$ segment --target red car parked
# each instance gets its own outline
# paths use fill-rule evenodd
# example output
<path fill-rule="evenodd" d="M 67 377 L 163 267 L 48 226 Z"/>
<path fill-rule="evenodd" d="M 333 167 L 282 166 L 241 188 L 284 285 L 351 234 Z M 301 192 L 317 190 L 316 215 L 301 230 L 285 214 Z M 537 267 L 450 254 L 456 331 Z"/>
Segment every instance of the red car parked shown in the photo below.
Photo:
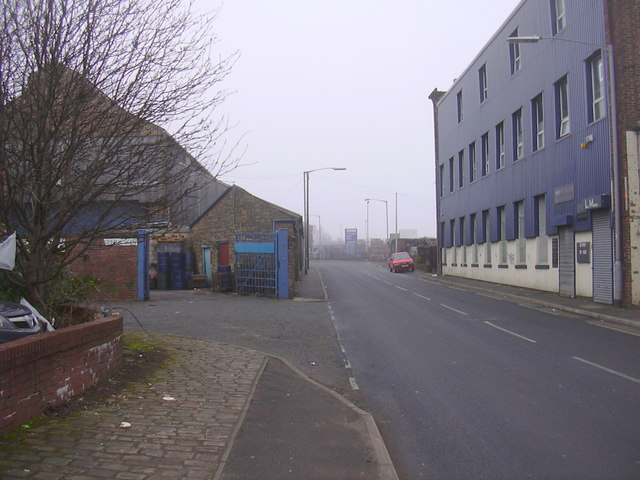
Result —
<path fill-rule="evenodd" d="M 410 255 L 406 252 L 397 252 L 399 253 L 394 253 L 388 261 L 388 265 L 391 272 L 410 271 L 414 271 L 415 267 L 414 261 Z"/>

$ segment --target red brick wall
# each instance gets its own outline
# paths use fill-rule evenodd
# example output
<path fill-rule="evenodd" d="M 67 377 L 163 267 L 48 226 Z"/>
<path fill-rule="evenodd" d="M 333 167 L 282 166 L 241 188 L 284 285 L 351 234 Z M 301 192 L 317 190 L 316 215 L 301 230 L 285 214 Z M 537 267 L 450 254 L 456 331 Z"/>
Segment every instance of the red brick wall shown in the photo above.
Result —
<path fill-rule="evenodd" d="M 628 168 L 626 145 L 626 132 L 640 130 L 640 38 L 638 34 L 640 27 L 640 2 L 624 0 L 607 0 L 605 10 L 607 29 L 607 42 L 613 45 L 615 61 L 616 99 L 618 130 L 618 139 L 621 191 L 622 198 L 620 203 L 622 218 L 621 224 L 622 232 L 623 292 L 622 304 L 630 305 L 632 296 L 631 257 L 632 253 L 630 236 L 637 233 L 630 231 L 630 211 L 626 208 L 627 202 L 625 187 L 625 180 L 628 176 Z"/>
<path fill-rule="evenodd" d="M 135 300 L 137 296 L 137 246 L 133 245 L 122 246 L 118 245 L 108 245 L 101 244 L 89 247 L 85 254 L 70 265 L 70 270 L 78 274 L 94 274 L 100 281 L 100 291 L 95 297 L 100 300 Z"/>
<path fill-rule="evenodd" d="M 35 335 L 0 345 L 0 435 L 5 434 L 44 412 L 47 408 L 57 406 L 94 385 L 100 380 L 110 376 L 119 368 L 122 358 L 122 343 L 123 323 L 121 315 L 114 315 L 109 317 L 47 333 Z"/>

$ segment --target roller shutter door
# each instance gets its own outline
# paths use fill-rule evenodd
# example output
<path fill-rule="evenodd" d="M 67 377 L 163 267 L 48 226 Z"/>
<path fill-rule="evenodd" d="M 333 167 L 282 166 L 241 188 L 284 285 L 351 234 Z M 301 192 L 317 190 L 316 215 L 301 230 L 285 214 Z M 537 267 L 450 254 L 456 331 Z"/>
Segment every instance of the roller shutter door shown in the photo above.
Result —
<path fill-rule="evenodd" d="M 593 211 L 592 222 L 593 256 L 592 262 L 593 274 L 593 301 L 598 303 L 613 304 L 613 275 L 612 234 L 610 222 L 610 214 L 608 210 Z"/>

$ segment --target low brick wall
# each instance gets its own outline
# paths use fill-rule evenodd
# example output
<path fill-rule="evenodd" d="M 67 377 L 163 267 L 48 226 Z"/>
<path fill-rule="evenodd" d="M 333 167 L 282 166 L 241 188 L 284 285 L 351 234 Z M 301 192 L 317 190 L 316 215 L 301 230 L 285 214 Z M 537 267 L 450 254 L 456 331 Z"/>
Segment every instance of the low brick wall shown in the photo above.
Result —
<path fill-rule="evenodd" d="M 123 324 L 121 315 L 114 315 L 109 317 L 47 333 L 32 336 L 0 345 L 0 435 L 5 434 L 44 412 L 47 408 L 57 406 L 94 385 L 100 380 L 113 374 L 119 367 L 122 360 Z"/>

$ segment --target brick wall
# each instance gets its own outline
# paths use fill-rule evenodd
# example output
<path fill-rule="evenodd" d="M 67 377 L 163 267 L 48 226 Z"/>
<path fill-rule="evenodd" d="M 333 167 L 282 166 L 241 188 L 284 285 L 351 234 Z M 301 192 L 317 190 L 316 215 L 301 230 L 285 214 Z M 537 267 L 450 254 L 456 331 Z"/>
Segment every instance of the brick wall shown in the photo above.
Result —
<path fill-rule="evenodd" d="M 606 7 L 605 11 L 607 28 L 607 41 L 614 47 L 617 106 L 618 140 L 621 192 L 622 198 L 620 203 L 622 218 L 621 224 L 622 234 L 623 287 L 622 298 L 623 304 L 630 305 L 632 297 L 632 289 L 639 290 L 640 285 L 632 285 L 631 256 L 640 254 L 636 249 L 632 249 L 632 241 L 631 236 L 638 234 L 630 229 L 631 211 L 627 208 L 629 200 L 626 183 L 629 177 L 629 168 L 626 135 L 626 131 L 638 131 L 640 127 L 640 53 L 640 38 L 638 34 L 640 27 L 640 2 L 624 0 L 606 0 Z"/>
<path fill-rule="evenodd" d="M 90 273 L 96 276 L 100 281 L 100 290 L 96 297 L 101 300 L 137 300 L 137 245 L 104 245 L 102 239 L 99 244 L 93 245 L 86 251 L 84 255 L 69 266 L 70 270 L 78 274 L 85 274 Z"/>
<path fill-rule="evenodd" d="M 225 242 L 229 243 L 230 260 L 233 265 L 235 257 L 234 242 L 236 233 L 268 233 L 273 232 L 273 220 L 291 219 L 291 214 L 276 206 L 259 198 L 234 185 L 222 198 L 191 227 L 190 241 L 196 256 L 196 264 L 201 266 L 202 258 L 201 245 L 208 245 L 212 247 L 211 254 L 212 272 L 216 273 L 218 265 L 217 250 L 216 244 L 220 242 Z M 302 246 L 302 240 L 296 232 L 291 222 L 278 222 L 275 228 L 286 228 L 289 233 L 289 295 L 295 295 L 296 282 L 299 278 L 300 266 L 300 259 L 299 250 Z"/>
<path fill-rule="evenodd" d="M 35 335 L 0 345 L 0 435 L 5 434 L 44 412 L 47 408 L 57 406 L 94 385 L 100 380 L 108 377 L 119 368 L 122 358 L 122 343 L 123 323 L 121 315 L 115 315 L 103 319 L 42 334 Z"/>

